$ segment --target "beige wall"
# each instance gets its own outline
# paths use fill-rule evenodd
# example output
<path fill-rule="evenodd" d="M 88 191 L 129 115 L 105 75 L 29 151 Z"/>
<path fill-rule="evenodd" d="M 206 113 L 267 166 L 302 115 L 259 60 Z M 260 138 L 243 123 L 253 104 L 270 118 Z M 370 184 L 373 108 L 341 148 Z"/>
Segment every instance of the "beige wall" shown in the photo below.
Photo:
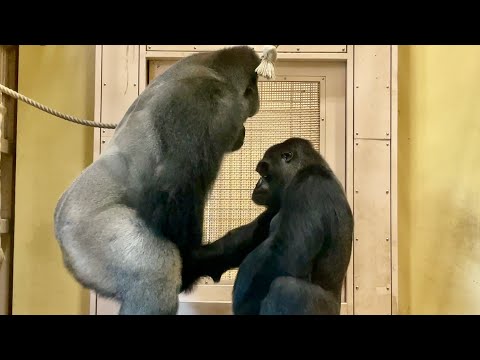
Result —
<path fill-rule="evenodd" d="M 88 313 L 88 292 L 82 289 L 64 269 L 60 252 L 53 233 L 53 212 L 57 201 L 62 192 L 92 160 L 93 134 L 91 128 L 75 125 L 19 102 L 18 121 L 16 188 L 13 314 L 77 314 Z M 94 46 L 20 46 L 19 63 L 19 92 L 57 110 L 83 118 L 93 119 L 94 109 Z"/>
<path fill-rule="evenodd" d="M 409 46 L 400 48 L 399 61 L 399 230 L 399 285 L 401 313 L 423 314 L 480 314 L 480 55 L 480 46 Z"/>
<path fill-rule="evenodd" d="M 480 314 L 480 81 L 480 46 L 401 46 L 399 64 L 399 273 L 400 313 L 405 314 Z M 18 119 L 18 148 L 17 169 L 13 313 L 17 314 L 88 313 L 88 292 L 82 289 L 64 269 L 59 249 L 53 235 L 53 209 L 60 194 L 92 159 L 92 129 L 71 124 L 20 103 Z M 20 46 L 19 91 L 58 110 L 93 120 L 94 46 Z"/>

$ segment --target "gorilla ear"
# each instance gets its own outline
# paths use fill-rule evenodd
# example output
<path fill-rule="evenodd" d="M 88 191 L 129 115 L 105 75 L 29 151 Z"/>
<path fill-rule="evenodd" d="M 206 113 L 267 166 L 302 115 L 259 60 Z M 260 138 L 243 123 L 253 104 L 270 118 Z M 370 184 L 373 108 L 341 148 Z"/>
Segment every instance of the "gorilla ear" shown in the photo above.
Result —
<path fill-rule="evenodd" d="M 293 153 L 291 152 L 283 152 L 281 156 L 284 161 L 288 163 L 289 162 L 290 162 L 293 157 Z"/>

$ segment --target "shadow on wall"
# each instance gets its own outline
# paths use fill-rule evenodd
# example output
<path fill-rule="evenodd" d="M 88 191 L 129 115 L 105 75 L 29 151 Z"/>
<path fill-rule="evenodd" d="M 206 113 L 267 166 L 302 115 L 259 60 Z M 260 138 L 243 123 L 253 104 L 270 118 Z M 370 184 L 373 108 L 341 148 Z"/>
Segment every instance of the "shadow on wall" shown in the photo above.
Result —
<path fill-rule="evenodd" d="M 400 46 L 399 54 L 399 277 L 400 314 L 480 314 L 480 193 L 478 189 L 480 182 L 480 121 L 480 81 L 480 66 L 480 46 Z"/>

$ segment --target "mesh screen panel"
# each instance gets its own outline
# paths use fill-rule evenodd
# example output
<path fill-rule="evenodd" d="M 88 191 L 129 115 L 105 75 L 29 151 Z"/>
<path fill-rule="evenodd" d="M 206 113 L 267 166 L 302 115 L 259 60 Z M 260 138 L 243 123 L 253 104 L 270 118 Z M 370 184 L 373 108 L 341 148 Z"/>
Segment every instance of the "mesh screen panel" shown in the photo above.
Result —
<path fill-rule="evenodd" d="M 302 137 L 311 141 L 317 151 L 320 151 L 320 124 L 321 120 L 320 103 L 320 82 L 314 82 L 270 81 L 272 82 L 259 81 L 260 110 L 255 117 L 248 119 L 245 125 L 246 129 L 246 137 L 242 149 L 225 157 L 217 180 L 208 199 L 205 211 L 204 228 L 204 242 L 208 243 L 216 240 L 232 229 L 250 222 L 262 212 L 264 208 L 254 204 L 251 200 L 251 193 L 260 176 L 255 171 L 255 166 L 269 146 L 292 137 Z M 232 270 L 225 273 L 222 278 L 222 283 L 233 283 L 237 270 Z"/>

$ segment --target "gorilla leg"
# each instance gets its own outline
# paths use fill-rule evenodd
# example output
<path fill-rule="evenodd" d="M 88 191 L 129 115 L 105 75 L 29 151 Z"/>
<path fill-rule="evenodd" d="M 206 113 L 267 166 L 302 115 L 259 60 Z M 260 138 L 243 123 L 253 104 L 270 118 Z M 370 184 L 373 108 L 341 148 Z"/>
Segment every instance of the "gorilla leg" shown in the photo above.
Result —
<path fill-rule="evenodd" d="M 181 285 L 181 271 L 182 261 L 177 246 L 168 240 L 151 232 L 137 214 L 135 210 L 122 206 L 118 206 L 103 211 L 92 217 L 84 216 L 88 219 L 75 224 L 66 224 L 60 231 L 60 237 L 66 266 L 71 270 L 77 280 L 85 286 L 96 291 L 100 295 L 114 298 L 122 303 L 120 314 L 176 314 L 178 300 L 177 295 Z M 74 225 L 84 231 L 80 236 L 68 228 Z M 102 242 L 97 236 L 101 236 Z"/>
<path fill-rule="evenodd" d="M 303 280 L 290 277 L 278 277 L 272 283 L 268 294 L 261 303 L 260 315 L 338 315 L 340 312 L 340 302 L 333 293 L 325 290 L 321 287 Z"/>
<path fill-rule="evenodd" d="M 178 287 L 172 285 L 175 283 L 160 279 L 157 281 L 140 281 L 132 283 L 123 296 L 122 303 L 119 313 L 121 315 L 176 315 L 178 308 Z"/>

